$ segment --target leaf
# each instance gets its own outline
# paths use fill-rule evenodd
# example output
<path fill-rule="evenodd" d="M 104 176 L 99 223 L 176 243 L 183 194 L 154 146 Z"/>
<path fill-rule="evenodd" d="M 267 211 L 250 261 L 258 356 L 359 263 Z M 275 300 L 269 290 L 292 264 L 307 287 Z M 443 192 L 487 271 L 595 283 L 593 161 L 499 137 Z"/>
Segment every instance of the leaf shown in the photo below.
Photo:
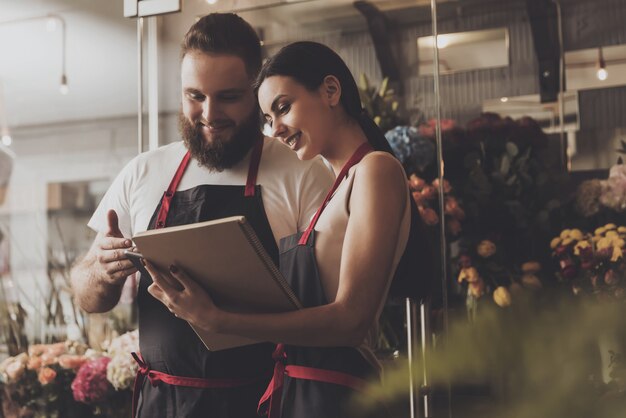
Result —
<path fill-rule="evenodd" d="M 506 154 L 502 156 L 502 158 L 500 166 L 500 174 L 505 175 L 509 173 L 511 160 L 507 154 Z"/>
<path fill-rule="evenodd" d="M 379 96 L 381 97 L 385 97 L 385 93 L 386 93 L 389 80 L 388 76 L 387 78 L 386 76 L 382 81 L 381 85 L 379 89 Z"/>
<path fill-rule="evenodd" d="M 505 146 L 506 148 L 507 154 L 511 157 L 515 157 L 519 152 L 519 150 L 515 143 L 511 142 L 507 142 Z"/>
<path fill-rule="evenodd" d="M 368 79 L 365 73 L 361 73 L 360 77 L 359 78 L 359 86 L 362 91 L 367 92 L 370 88 Z"/>

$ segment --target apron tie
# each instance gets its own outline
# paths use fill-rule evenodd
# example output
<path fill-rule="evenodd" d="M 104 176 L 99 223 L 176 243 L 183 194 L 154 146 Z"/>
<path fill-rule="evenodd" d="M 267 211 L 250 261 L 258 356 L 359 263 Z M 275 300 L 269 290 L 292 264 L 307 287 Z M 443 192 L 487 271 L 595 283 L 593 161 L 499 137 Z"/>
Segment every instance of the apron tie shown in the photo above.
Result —
<path fill-rule="evenodd" d="M 270 418 L 276 418 L 280 417 L 281 399 L 282 388 L 284 381 L 286 355 L 283 344 L 277 344 L 276 348 L 272 356 L 275 361 L 274 374 L 265 392 L 261 398 L 258 405 L 257 412 L 260 415 L 266 415 Z"/>
<path fill-rule="evenodd" d="M 153 387 L 158 386 L 160 382 L 175 386 L 181 386 L 205 389 L 226 388 L 233 388 L 245 386 L 259 380 L 259 378 L 212 378 L 208 379 L 204 378 L 177 376 L 154 370 L 146 363 L 140 353 L 131 353 L 139 367 L 135 379 L 133 387 L 132 418 L 135 418 L 136 414 L 137 403 L 139 398 L 139 393 L 146 377 L 147 377 Z"/>
<path fill-rule="evenodd" d="M 267 418 L 280 418 L 282 395 L 282 390 L 285 375 L 295 379 L 302 379 L 334 384 L 351 388 L 351 389 L 361 391 L 365 389 L 367 381 L 349 374 L 333 370 L 292 365 L 285 366 L 285 362 L 287 357 L 284 348 L 284 344 L 278 344 L 273 354 L 275 362 L 274 374 L 264 394 L 260 399 L 257 411 L 258 415 L 267 415 Z"/>

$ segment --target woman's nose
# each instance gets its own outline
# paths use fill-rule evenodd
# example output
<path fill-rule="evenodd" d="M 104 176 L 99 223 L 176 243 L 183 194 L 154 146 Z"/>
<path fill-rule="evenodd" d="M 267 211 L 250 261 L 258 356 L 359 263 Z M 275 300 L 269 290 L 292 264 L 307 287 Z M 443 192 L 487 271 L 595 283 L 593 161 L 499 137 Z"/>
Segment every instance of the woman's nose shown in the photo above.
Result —
<path fill-rule="evenodd" d="M 276 138 L 280 138 L 286 131 L 286 127 L 281 123 L 277 121 L 276 120 L 273 124 L 271 134 L 272 132 L 272 136 Z"/>

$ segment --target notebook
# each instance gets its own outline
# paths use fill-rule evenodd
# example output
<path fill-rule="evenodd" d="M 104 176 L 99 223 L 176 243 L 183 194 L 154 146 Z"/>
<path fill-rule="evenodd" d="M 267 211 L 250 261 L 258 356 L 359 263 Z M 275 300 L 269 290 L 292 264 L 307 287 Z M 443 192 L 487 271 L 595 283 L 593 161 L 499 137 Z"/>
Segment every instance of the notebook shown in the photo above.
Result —
<path fill-rule="evenodd" d="M 138 251 L 143 257 L 165 272 L 171 264 L 175 264 L 206 289 L 218 307 L 227 311 L 247 313 L 276 313 L 294 310 L 303 307 L 265 250 L 253 229 L 242 215 L 215 220 L 146 231 L 136 235 L 133 239 Z M 257 343 L 261 341 L 232 335 L 211 333 L 192 327 L 209 351 L 214 351 Z"/>

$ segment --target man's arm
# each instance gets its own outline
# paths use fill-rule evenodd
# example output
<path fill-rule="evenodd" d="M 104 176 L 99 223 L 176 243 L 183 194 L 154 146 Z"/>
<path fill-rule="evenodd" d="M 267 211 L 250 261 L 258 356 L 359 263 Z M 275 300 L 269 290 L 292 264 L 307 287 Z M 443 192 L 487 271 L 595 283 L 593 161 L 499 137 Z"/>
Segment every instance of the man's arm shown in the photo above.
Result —
<path fill-rule="evenodd" d="M 71 282 L 74 296 L 82 309 L 90 313 L 110 311 L 119 301 L 122 288 L 127 277 L 136 271 L 130 260 L 125 257 L 124 250 L 132 247 L 132 241 L 124 237 L 119 229 L 116 211 L 109 210 L 107 214 L 108 227 L 106 232 L 99 232 L 87 254 L 78 262 L 74 266 L 71 271 Z"/>

